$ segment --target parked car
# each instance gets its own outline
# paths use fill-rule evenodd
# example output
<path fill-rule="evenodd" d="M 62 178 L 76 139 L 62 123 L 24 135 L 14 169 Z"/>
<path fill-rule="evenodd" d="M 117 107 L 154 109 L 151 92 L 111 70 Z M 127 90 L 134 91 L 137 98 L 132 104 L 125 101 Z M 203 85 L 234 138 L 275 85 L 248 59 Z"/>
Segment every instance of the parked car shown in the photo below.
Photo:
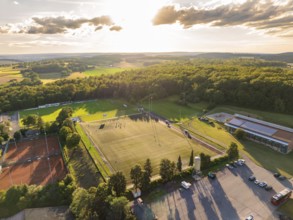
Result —
<path fill-rule="evenodd" d="M 182 181 L 181 184 L 182 187 L 186 189 L 189 189 L 191 185 L 191 183 L 184 181 Z"/>
<path fill-rule="evenodd" d="M 231 166 L 235 168 L 238 167 L 233 163 L 235 162 L 231 162 L 229 163 L 230 165 Z"/>
<path fill-rule="evenodd" d="M 245 164 L 245 160 L 243 159 L 238 159 L 238 162 L 242 163 L 242 165 Z"/>
<path fill-rule="evenodd" d="M 267 191 L 268 191 L 272 190 L 272 186 L 268 185 L 265 187 L 266 192 Z"/>
<path fill-rule="evenodd" d="M 286 178 L 286 177 L 281 175 L 277 178 L 280 180 L 285 180 Z"/>
<path fill-rule="evenodd" d="M 273 174 L 274 176 L 274 177 L 278 178 L 281 174 L 277 172 Z"/>
<path fill-rule="evenodd" d="M 267 183 L 265 182 L 260 182 L 258 185 L 263 188 L 267 186 Z"/>
<path fill-rule="evenodd" d="M 231 164 L 226 164 L 226 167 L 229 169 L 233 169 L 233 166 L 229 165 Z"/>
<path fill-rule="evenodd" d="M 254 219 L 253 215 L 250 215 L 246 217 L 245 220 L 253 220 Z"/>
<path fill-rule="evenodd" d="M 252 175 L 251 177 L 250 175 L 249 179 L 248 177 L 249 181 L 255 181 L 256 179 L 256 177 Z"/>
<path fill-rule="evenodd" d="M 261 180 L 257 180 L 257 179 L 253 182 L 257 185 L 259 185 L 260 181 Z"/>
<path fill-rule="evenodd" d="M 216 178 L 216 174 L 212 172 L 210 172 L 209 171 L 208 176 L 210 179 L 215 179 Z"/>

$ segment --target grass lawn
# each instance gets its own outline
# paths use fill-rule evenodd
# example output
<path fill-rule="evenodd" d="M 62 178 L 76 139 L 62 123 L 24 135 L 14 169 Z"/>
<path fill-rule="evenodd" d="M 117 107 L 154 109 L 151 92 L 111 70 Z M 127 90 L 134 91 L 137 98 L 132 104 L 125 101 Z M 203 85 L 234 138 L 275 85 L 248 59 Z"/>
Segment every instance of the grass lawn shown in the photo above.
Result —
<path fill-rule="evenodd" d="M 192 120 L 183 123 L 184 127 L 198 135 L 202 139 L 210 141 L 211 143 L 215 143 L 224 147 L 228 147 L 231 142 L 235 142 L 239 147 L 239 149 L 252 159 L 256 163 L 261 166 L 269 170 L 273 171 L 277 171 L 284 175 L 288 177 L 293 177 L 293 168 L 292 164 L 293 158 L 293 152 L 288 155 L 284 155 L 275 151 L 268 147 L 248 140 L 239 142 L 235 137 L 225 130 L 223 126 L 216 123 L 215 122 L 215 126 L 212 126 L 207 123 L 200 121 L 196 118 Z"/>
<path fill-rule="evenodd" d="M 222 105 L 215 108 L 206 114 L 211 114 L 215 113 L 224 112 L 232 114 L 237 113 L 245 115 L 250 115 L 250 116 L 259 118 L 259 119 L 278 124 L 286 126 L 293 128 L 293 115 L 284 114 L 269 112 L 258 110 L 250 109 L 246 108 L 242 108 L 233 106 Z"/>
<path fill-rule="evenodd" d="M 293 218 L 293 198 L 290 199 L 285 203 L 278 208 L 278 212 L 279 211 L 292 218 Z"/>
<path fill-rule="evenodd" d="M 96 149 L 94 147 L 86 134 L 80 125 L 81 124 L 77 124 L 76 127 L 77 132 L 80 134 L 81 138 L 83 143 L 87 149 L 90 155 L 93 159 L 101 174 L 105 179 L 109 177 L 112 173 L 102 159 L 100 155 Z"/>
<path fill-rule="evenodd" d="M 139 163 L 142 167 L 148 157 L 150 159 L 153 167 L 154 175 L 159 173 L 159 164 L 162 159 L 166 158 L 177 163 L 178 156 L 180 155 L 184 166 L 188 164 L 190 156 L 191 150 L 194 149 L 194 155 L 198 155 L 201 151 L 212 156 L 216 154 L 215 153 L 191 141 L 183 135 L 169 128 L 164 124 L 157 122 L 144 119 L 138 119 L 126 117 L 118 120 L 111 120 L 104 122 L 106 126 L 102 129 L 99 129 L 101 122 L 81 123 L 81 125 L 86 132 L 91 136 L 91 138 L 100 149 L 108 160 L 113 168 L 117 171 L 121 171 L 126 175 L 128 180 L 130 169 L 135 165 Z"/>
<path fill-rule="evenodd" d="M 152 112 L 154 112 L 169 119 L 171 121 L 177 122 L 181 121 L 185 121 L 190 119 L 195 116 L 201 115 L 203 114 L 203 110 L 208 106 L 204 103 L 188 104 L 190 105 L 186 106 L 180 105 L 176 103 L 177 98 L 175 96 L 166 99 L 153 101 L 150 103 L 147 101 L 144 102 L 143 105 L 146 110 L 148 110 L 150 106 Z"/>
<path fill-rule="evenodd" d="M 88 154 L 86 150 L 82 144 L 80 144 L 80 147 L 72 148 L 74 149 L 69 149 L 65 148 L 64 155 L 65 153 L 66 162 L 70 172 L 74 177 L 74 178 L 79 186 L 87 189 L 93 186 L 97 186 L 100 182 L 103 182 L 103 180 L 98 172 L 98 171 L 95 165 L 92 161 L 89 154 Z"/>
<path fill-rule="evenodd" d="M 125 102 L 121 100 L 97 100 L 93 101 L 88 101 L 80 103 L 74 103 L 66 105 L 68 107 L 73 108 L 73 117 L 80 117 L 84 121 L 91 121 L 103 119 L 110 118 L 127 114 L 131 114 L 136 112 L 136 109 L 130 105 L 126 108 L 123 105 Z M 65 106 L 57 106 L 59 107 L 52 107 L 41 109 L 30 110 L 26 110 L 20 111 L 20 119 L 21 119 L 28 115 L 33 114 L 39 114 L 45 122 L 54 121 L 63 107 Z"/>
<path fill-rule="evenodd" d="M 235 137 L 225 130 L 224 126 L 215 123 L 215 127 L 199 120 L 195 116 L 201 115 L 206 106 L 204 103 L 192 104 L 189 107 L 181 106 L 175 103 L 175 99 L 173 96 L 172 98 L 159 101 L 153 101 L 151 109 L 154 112 L 171 120 L 177 121 L 181 121 L 183 126 L 194 133 L 198 137 L 212 144 L 215 143 L 215 146 L 221 148 L 220 146 L 225 147 L 229 146 L 232 141 L 238 144 L 240 150 L 249 156 L 257 164 L 271 171 L 278 171 L 282 174 L 288 177 L 293 177 L 293 168 L 292 164 L 293 158 L 293 152 L 288 155 L 284 155 L 273 150 L 266 146 L 249 141 L 239 142 Z M 293 127 L 293 116 L 291 115 L 282 114 L 267 112 L 256 110 L 231 106 L 220 106 L 207 113 L 209 114 L 223 112 L 232 114 L 236 113 L 245 114 L 249 114 L 255 117 L 258 117 L 264 120 L 282 125 Z M 144 103 L 145 108 L 148 109 L 148 103 Z M 180 115 L 180 108 L 181 110 L 181 118 Z"/>
<path fill-rule="evenodd" d="M 240 144 L 240 149 L 247 154 L 253 160 L 259 165 L 267 169 L 273 171 L 271 172 L 277 171 L 286 176 L 289 178 L 293 178 L 293 152 L 287 155 L 284 155 L 266 146 L 256 143 L 249 141 L 243 141 L 241 146 Z"/>
<path fill-rule="evenodd" d="M 125 68 L 109 67 L 95 67 L 97 68 L 91 70 L 87 70 L 83 73 L 87 76 L 96 76 L 105 75 L 114 74 L 118 72 L 121 72 L 130 68 Z"/>
<path fill-rule="evenodd" d="M 213 144 L 214 143 L 218 146 L 223 146 L 219 148 L 221 149 L 226 148 L 233 142 L 237 143 L 238 145 L 242 144 L 238 142 L 238 141 L 235 137 L 228 132 L 226 130 L 224 126 L 216 123 L 215 122 L 213 126 L 205 122 L 201 121 L 196 117 L 191 120 L 187 121 L 185 121 L 182 125 L 187 129 L 198 136 L 198 137 L 208 141 L 209 142 Z"/>

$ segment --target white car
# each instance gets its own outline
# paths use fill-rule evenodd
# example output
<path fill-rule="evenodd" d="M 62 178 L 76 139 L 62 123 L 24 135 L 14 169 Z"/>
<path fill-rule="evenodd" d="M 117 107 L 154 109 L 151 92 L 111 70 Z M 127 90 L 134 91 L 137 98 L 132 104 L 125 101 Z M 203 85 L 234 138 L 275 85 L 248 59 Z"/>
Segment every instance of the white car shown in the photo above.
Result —
<path fill-rule="evenodd" d="M 263 188 L 267 186 L 267 183 L 265 182 L 260 182 L 258 185 Z"/>
<path fill-rule="evenodd" d="M 253 220 L 255 218 L 251 215 L 250 215 L 246 217 L 245 220 Z"/>
<path fill-rule="evenodd" d="M 189 189 L 191 185 L 191 183 L 184 181 L 182 181 L 181 184 L 182 187 L 186 189 Z"/>
<path fill-rule="evenodd" d="M 245 164 L 245 160 L 243 159 L 238 159 L 238 163 L 241 163 L 242 165 Z"/>
<path fill-rule="evenodd" d="M 258 185 L 260 184 L 260 181 L 256 179 L 254 182 L 257 186 Z"/>
<path fill-rule="evenodd" d="M 226 164 L 226 167 L 229 169 L 233 169 L 233 168 L 230 164 Z"/>

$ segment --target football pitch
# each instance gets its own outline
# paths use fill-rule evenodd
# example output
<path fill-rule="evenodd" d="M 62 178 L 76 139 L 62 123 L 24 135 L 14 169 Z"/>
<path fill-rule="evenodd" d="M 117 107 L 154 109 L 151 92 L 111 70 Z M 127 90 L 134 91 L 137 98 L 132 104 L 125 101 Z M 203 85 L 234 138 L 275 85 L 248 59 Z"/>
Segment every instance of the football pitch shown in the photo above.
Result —
<path fill-rule="evenodd" d="M 122 171 L 129 181 L 129 171 L 135 164 L 143 165 L 148 157 L 151 161 L 153 169 L 153 175 L 159 174 L 159 165 L 161 160 L 165 158 L 175 162 L 176 163 L 180 154 L 183 163 L 183 167 L 187 166 L 190 158 L 191 151 L 193 148 L 195 156 L 202 152 L 204 152 L 214 157 L 215 153 L 208 149 L 192 141 L 176 130 L 172 128 L 168 128 L 164 122 L 156 122 L 140 115 L 119 118 L 97 122 L 82 123 L 80 124 L 96 147 L 98 147 L 115 171 Z"/>

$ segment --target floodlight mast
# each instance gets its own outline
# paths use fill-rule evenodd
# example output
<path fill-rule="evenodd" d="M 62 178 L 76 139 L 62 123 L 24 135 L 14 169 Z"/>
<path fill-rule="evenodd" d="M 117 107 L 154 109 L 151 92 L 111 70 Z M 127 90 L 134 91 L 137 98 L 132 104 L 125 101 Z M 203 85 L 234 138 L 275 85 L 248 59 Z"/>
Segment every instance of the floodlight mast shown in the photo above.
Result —
<path fill-rule="evenodd" d="M 51 181 L 53 184 L 53 182 L 52 172 L 50 163 L 49 159 L 50 161 L 49 155 L 48 144 L 47 139 L 46 130 L 44 127 L 45 140 L 46 144 L 47 156 L 48 166 L 49 164 L 49 169 L 51 177 Z"/>

